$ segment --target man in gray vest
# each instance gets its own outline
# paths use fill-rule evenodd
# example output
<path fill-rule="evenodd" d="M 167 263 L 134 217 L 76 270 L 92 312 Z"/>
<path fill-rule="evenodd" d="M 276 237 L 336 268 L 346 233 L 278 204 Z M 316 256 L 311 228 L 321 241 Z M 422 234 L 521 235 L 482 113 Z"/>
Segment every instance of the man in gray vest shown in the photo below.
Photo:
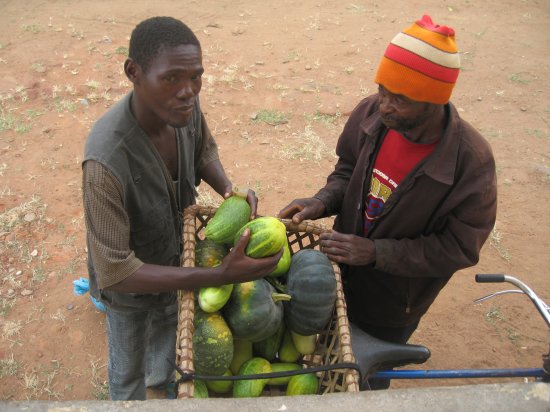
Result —
<path fill-rule="evenodd" d="M 147 387 L 163 388 L 174 380 L 177 310 L 176 291 L 248 281 L 260 278 L 274 270 L 282 253 L 263 259 L 252 259 L 243 254 L 250 235 L 248 230 L 218 268 L 180 268 L 182 220 L 180 215 L 184 208 L 195 202 L 195 187 L 203 180 L 225 198 L 232 193 L 232 184 L 226 175 L 218 157 L 217 147 L 201 111 L 198 95 L 201 89 L 203 71 L 201 46 L 193 32 L 179 20 L 167 17 L 155 17 L 145 20 L 136 26 L 131 35 L 128 58 L 124 65 L 125 74 L 133 85 L 133 90 L 96 122 L 86 141 L 83 164 L 83 199 L 87 231 L 88 261 L 91 295 L 106 305 L 109 354 L 108 369 L 111 400 L 145 400 Z M 257 198 L 252 190 L 246 195 L 252 209 L 252 219 L 256 214 Z"/>

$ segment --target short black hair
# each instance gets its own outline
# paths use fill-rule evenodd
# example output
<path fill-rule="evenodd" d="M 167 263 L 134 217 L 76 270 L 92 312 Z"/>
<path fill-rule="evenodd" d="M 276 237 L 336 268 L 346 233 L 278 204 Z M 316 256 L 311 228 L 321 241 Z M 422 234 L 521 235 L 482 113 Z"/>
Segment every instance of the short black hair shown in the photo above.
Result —
<path fill-rule="evenodd" d="M 142 67 L 143 71 L 147 71 L 151 62 L 160 52 L 166 48 L 170 48 L 189 44 L 201 47 L 198 39 L 189 27 L 179 20 L 171 17 L 159 17 L 150 18 L 143 21 L 136 26 L 132 32 L 129 45 L 129 57 Z"/>

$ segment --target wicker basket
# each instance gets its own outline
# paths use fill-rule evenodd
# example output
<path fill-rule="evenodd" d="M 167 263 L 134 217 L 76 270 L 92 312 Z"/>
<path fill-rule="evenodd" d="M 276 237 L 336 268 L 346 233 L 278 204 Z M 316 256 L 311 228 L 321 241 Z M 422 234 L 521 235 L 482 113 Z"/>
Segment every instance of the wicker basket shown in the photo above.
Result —
<path fill-rule="evenodd" d="M 337 295 L 334 313 L 327 329 L 319 335 L 315 353 L 307 357 L 304 362 L 307 366 L 326 365 L 332 365 L 344 362 L 354 362 L 354 357 L 352 353 L 350 329 L 347 316 L 339 268 L 333 263 L 337 284 Z M 193 372 L 192 338 L 193 334 L 194 295 L 192 291 L 182 291 L 178 293 L 179 307 L 179 318 L 177 332 L 176 361 L 181 370 L 185 372 Z M 202 233 L 206 225 L 215 212 L 216 208 L 193 205 L 184 210 L 184 228 L 183 235 L 184 249 L 182 259 L 182 265 L 186 267 L 195 267 L 195 246 L 198 239 L 203 238 Z M 286 227 L 291 254 L 306 248 L 319 248 L 319 235 L 327 229 L 310 222 L 303 222 L 297 225 L 288 220 L 282 219 Z M 320 374 L 320 393 L 351 392 L 357 392 L 359 389 L 357 372 L 352 369 L 331 369 Z M 192 398 L 194 389 L 192 381 L 179 384 L 178 399 Z"/>

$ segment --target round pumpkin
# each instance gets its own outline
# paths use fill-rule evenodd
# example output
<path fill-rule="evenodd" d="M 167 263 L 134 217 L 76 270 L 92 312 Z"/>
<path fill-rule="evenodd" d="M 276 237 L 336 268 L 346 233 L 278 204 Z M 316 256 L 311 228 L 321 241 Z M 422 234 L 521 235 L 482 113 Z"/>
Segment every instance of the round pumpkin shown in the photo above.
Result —
<path fill-rule="evenodd" d="M 213 267 L 217 266 L 221 264 L 224 257 L 229 253 L 229 249 L 226 245 L 217 243 L 209 239 L 205 239 L 197 241 L 195 248 L 195 265 L 198 267 Z"/>
<path fill-rule="evenodd" d="M 222 310 L 223 315 L 232 332 L 234 337 L 248 340 L 252 342 L 258 342 L 268 338 L 276 333 L 283 321 L 284 309 L 281 300 L 291 298 L 285 294 L 277 293 L 274 287 L 264 279 L 257 279 L 259 280 L 235 284 L 230 298 Z"/>
<path fill-rule="evenodd" d="M 333 267 L 331 262 L 322 252 L 312 249 L 303 249 L 292 256 L 291 263 L 287 276 L 287 292 L 291 297 L 290 301 L 284 302 L 286 325 L 291 331 L 301 335 L 307 336 L 320 333 L 324 330 L 332 316 L 336 299 L 337 286 Z"/>
<path fill-rule="evenodd" d="M 255 356 L 263 358 L 271 362 L 276 358 L 278 352 L 281 345 L 284 334 L 285 328 L 284 322 L 281 322 L 280 326 L 276 333 L 264 340 L 257 342 L 253 344 L 253 352 Z"/>

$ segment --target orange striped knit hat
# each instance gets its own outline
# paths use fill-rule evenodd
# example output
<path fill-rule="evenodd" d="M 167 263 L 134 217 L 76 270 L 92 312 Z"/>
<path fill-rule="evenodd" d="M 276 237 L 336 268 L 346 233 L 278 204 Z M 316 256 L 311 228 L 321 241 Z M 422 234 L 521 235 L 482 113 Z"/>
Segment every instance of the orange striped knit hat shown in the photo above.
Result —
<path fill-rule="evenodd" d="M 395 36 L 387 48 L 381 62 L 374 81 L 395 94 L 401 94 L 415 101 L 439 104 L 448 103 L 459 72 L 460 61 L 455 42 L 454 31 L 451 27 L 434 24 L 430 16 L 424 15 L 421 20 L 416 21 L 413 25 Z"/>

